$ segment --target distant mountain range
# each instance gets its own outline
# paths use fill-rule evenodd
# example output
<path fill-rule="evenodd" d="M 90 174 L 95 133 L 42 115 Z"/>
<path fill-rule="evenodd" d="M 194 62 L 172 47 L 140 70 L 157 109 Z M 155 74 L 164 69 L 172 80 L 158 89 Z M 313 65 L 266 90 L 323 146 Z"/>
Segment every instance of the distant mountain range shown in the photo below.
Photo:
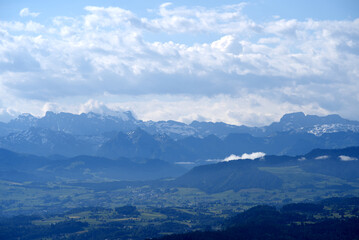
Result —
<path fill-rule="evenodd" d="M 293 113 L 284 115 L 279 122 L 275 122 L 266 127 L 252 127 L 231 125 L 224 123 L 201 122 L 195 121 L 190 124 L 172 121 L 147 122 L 135 119 L 131 112 L 117 112 L 111 115 L 102 115 L 90 112 L 78 115 L 69 113 L 59 113 L 47 112 L 43 118 L 37 118 L 29 114 L 23 114 L 8 123 L 0 123 L 0 147 L 18 152 L 44 156 L 59 155 L 70 157 L 81 155 L 89 155 L 116 159 L 121 157 L 130 158 L 156 158 L 171 162 L 194 163 L 202 163 L 209 159 L 222 159 L 232 154 L 239 154 L 255 152 L 263 152 L 267 154 L 284 155 L 298 155 L 306 153 L 315 148 L 341 148 L 359 145 L 359 122 L 344 119 L 337 115 L 331 115 L 322 117 L 300 113 Z"/>
<path fill-rule="evenodd" d="M 135 119 L 130 111 L 125 112 L 115 112 L 111 115 L 102 115 L 91 112 L 78 115 L 64 112 L 59 113 L 47 112 L 45 116 L 41 118 L 37 118 L 29 114 L 23 114 L 12 120 L 8 123 L 0 123 L 0 136 L 5 136 L 10 133 L 26 130 L 32 127 L 37 128 L 42 128 L 57 131 L 61 131 L 70 134 L 92 136 L 114 131 L 119 132 L 126 132 L 140 128 L 151 134 L 165 134 L 175 139 L 191 136 L 198 137 L 204 137 L 212 134 L 222 138 L 231 133 L 245 133 L 259 137 L 269 136 L 278 132 L 287 132 L 291 131 L 303 133 L 310 133 L 319 136 L 325 133 L 342 132 L 350 131 L 355 132 L 359 132 L 359 121 L 353 121 L 344 119 L 337 115 L 330 115 L 322 117 L 313 115 L 306 115 L 301 112 L 287 114 L 282 117 L 279 122 L 274 122 L 268 126 L 260 127 L 248 127 L 243 125 L 239 126 L 227 124 L 222 122 L 204 122 L 194 121 L 190 124 L 173 121 L 147 121 L 147 122 Z"/>

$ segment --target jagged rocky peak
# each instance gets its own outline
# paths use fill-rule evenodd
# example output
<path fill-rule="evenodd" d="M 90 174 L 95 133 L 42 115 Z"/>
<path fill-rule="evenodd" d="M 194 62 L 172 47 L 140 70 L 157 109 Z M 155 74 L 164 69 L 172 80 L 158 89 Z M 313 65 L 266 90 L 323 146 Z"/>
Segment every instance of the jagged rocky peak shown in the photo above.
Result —
<path fill-rule="evenodd" d="M 85 116 L 88 118 L 115 118 L 119 119 L 123 121 L 135 121 L 137 120 L 133 115 L 131 111 L 117 111 L 107 110 L 109 111 L 104 111 L 99 113 L 95 112 L 82 113 L 81 115 Z"/>
<path fill-rule="evenodd" d="M 64 112 L 56 113 L 51 111 L 47 111 L 44 117 L 40 118 L 40 120 L 51 121 L 56 121 L 62 119 L 70 119 L 77 115 L 70 113 Z"/>
<path fill-rule="evenodd" d="M 133 113 L 130 111 L 117 111 L 112 113 L 114 114 L 110 116 L 115 116 L 121 118 L 123 119 L 121 120 L 128 121 L 135 121 L 137 120 L 136 117 L 134 117 Z"/>
<path fill-rule="evenodd" d="M 99 113 L 95 112 L 90 112 L 86 113 L 76 114 L 64 112 L 56 113 L 51 111 L 47 111 L 44 117 L 38 119 L 42 121 L 47 121 L 56 122 L 60 120 L 63 121 L 85 121 L 90 120 L 91 122 L 91 119 L 98 121 L 105 120 L 125 122 L 134 122 L 138 121 L 136 119 L 130 111 L 113 111 L 109 110 L 109 111 Z"/>
<path fill-rule="evenodd" d="M 302 112 L 293 112 L 295 113 L 290 113 L 283 115 L 281 119 L 280 120 L 281 123 L 290 122 L 301 120 L 305 119 L 306 117 L 306 115 Z"/>
<path fill-rule="evenodd" d="M 301 112 L 297 112 L 293 113 L 286 114 L 281 118 L 279 122 L 275 122 L 270 125 L 266 129 L 268 133 L 272 133 L 284 131 L 288 131 L 305 132 L 313 134 L 319 136 L 325 133 L 341 132 L 345 132 L 349 131 L 354 132 L 359 132 L 359 122 L 345 119 L 336 114 L 324 116 L 310 115 L 306 115 Z"/>
<path fill-rule="evenodd" d="M 313 126 L 318 119 L 314 119 L 309 116 L 311 115 L 306 115 L 302 112 L 294 112 L 296 113 L 291 113 L 283 115 L 283 117 L 281 118 L 279 123 L 274 123 L 270 126 L 273 126 L 278 125 L 276 126 L 280 128 L 275 130 L 285 131 L 296 130 L 305 127 Z"/>
<path fill-rule="evenodd" d="M 128 131 L 136 128 L 139 121 L 137 121 L 130 111 L 113 111 L 109 110 L 103 113 L 96 113 L 92 112 L 79 114 L 75 114 L 66 112 L 57 112 L 47 111 L 43 117 L 36 118 L 30 114 L 23 114 L 14 119 L 7 124 L 8 132 L 15 132 L 28 129 L 30 127 L 36 127 L 54 130 L 55 131 L 61 131 L 72 134 L 79 135 L 100 135 L 105 132 L 114 131 Z"/>
<path fill-rule="evenodd" d="M 115 111 L 105 108 L 92 112 L 77 114 L 63 112 L 57 113 L 49 111 L 43 117 L 39 118 L 35 117 L 30 114 L 23 114 L 6 124 L 3 125 L 1 135 L 5 136 L 10 133 L 28 129 L 30 127 L 36 127 L 50 129 L 56 131 L 62 131 L 70 134 L 91 136 L 98 135 L 108 132 L 128 132 L 140 127 L 151 135 L 160 134 L 165 134 L 174 139 L 181 139 L 189 136 L 204 137 L 213 134 L 220 138 L 224 138 L 230 134 L 235 133 L 245 133 L 257 137 L 271 136 L 281 132 L 309 133 L 319 136 L 325 133 L 342 132 L 359 132 L 359 122 L 344 119 L 335 114 L 326 116 L 306 115 L 302 112 L 289 113 L 284 115 L 279 121 L 267 126 L 259 128 L 255 127 L 240 126 L 232 125 L 220 122 L 204 122 L 194 121 L 190 124 L 173 121 L 147 121 L 137 120 L 130 111 Z"/>
<path fill-rule="evenodd" d="M 47 111 L 45 114 L 45 117 L 51 117 L 56 115 L 57 114 L 51 111 Z"/>
<path fill-rule="evenodd" d="M 13 120 L 17 121 L 15 120 L 20 121 L 30 121 L 37 120 L 38 118 L 34 116 L 29 113 L 23 113 L 21 114 L 16 118 L 11 121 L 15 121 Z"/>
<path fill-rule="evenodd" d="M 39 118 L 41 120 L 52 120 L 50 121 L 63 118 L 70 118 L 76 115 L 74 114 L 65 112 L 61 112 L 57 113 L 52 111 L 47 111 L 43 117 Z"/>
<path fill-rule="evenodd" d="M 7 125 L 8 129 L 10 129 L 10 132 L 15 132 L 20 130 L 24 130 L 30 127 L 32 127 L 36 126 L 38 121 L 40 119 L 28 113 L 23 113 L 16 118 L 11 120 Z"/>
<path fill-rule="evenodd" d="M 280 123 L 296 123 L 309 125 L 320 124 L 337 124 L 335 123 L 342 124 L 352 124 L 357 122 L 353 121 L 352 121 L 344 119 L 340 116 L 337 114 L 333 114 L 325 116 L 310 115 L 306 115 L 302 112 L 294 112 L 296 113 L 291 113 L 283 115 L 284 116 L 280 119 Z"/>

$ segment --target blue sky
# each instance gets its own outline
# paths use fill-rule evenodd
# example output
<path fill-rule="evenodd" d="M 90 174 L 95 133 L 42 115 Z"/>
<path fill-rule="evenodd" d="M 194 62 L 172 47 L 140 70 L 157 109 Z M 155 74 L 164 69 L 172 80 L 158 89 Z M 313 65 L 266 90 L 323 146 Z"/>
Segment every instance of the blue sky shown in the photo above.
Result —
<path fill-rule="evenodd" d="M 21 113 L 28 112 L 41 117 L 47 110 L 72 112 L 132 110 L 141 120 L 165 120 L 170 119 L 187 122 L 195 120 L 210 121 L 222 121 L 234 124 L 263 125 L 279 119 L 284 113 L 297 111 L 321 115 L 336 113 L 350 119 L 359 119 L 359 112 L 355 109 L 359 102 L 359 2 L 354 0 L 334 1 L 211 1 L 103 1 L 69 1 L 53 2 L 36 1 L 0 1 L 0 121 L 7 121 Z"/>
<path fill-rule="evenodd" d="M 261 21 L 270 19 L 272 16 L 277 15 L 287 19 L 293 19 L 304 20 L 308 18 L 323 20 L 353 19 L 359 17 L 359 2 L 355 0 L 318 0 L 314 1 L 306 0 L 299 1 L 295 0 L 276 0 L 234 1 L 200 0 L 194 1 L 183 0 L 179 1 L 168 1 L 178 6 L 197 6 L 216 7 L 222 5 L 236 4 L 242 2 L 247 2 L 246 13 L 250 18 Z M 55 2 L 53 1 L 44 1 L 35 0 L 31 1 L 25 0 L 16 0 L 12 1 L 0 0 L 0 18 L 4 20 L 20 20 L 18 12 L 25 7 L 29 8 L 35 12 L 40 12 L 42 20 L 56 16 L 77 16 L 85 13 L 84 7 L 91 5 L 108 7 L 113 6 L 124 8 L 130 10 L 135 13 L 142 16 L 148 14 L 147 10 L 155 8 L 167 1 L 161 1 L 157 0 L 149 1 L 131 0 L 133 1 L 115 0 L 83 0 L 71 1 L 67 0 Z"/>

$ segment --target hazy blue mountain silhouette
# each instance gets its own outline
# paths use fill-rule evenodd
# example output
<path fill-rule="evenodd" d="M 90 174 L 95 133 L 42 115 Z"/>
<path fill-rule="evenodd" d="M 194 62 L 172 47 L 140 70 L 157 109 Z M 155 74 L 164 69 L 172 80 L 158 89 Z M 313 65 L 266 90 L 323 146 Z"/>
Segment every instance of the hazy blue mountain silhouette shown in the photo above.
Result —
<path fill-rule="evenodd" d="M 188 171 L 176 164 L 157 159 L 133 158 L 125 158 L 111 159 L 103 157 L 88 156 L 84 155 L 70 158 L 56 156 L 49 158 L 26 154 L 20 154 L 0 148 L 0 180 L 19 182 L 31 181 L 36 182 L 59 181 L 87 181 L 91 182 L 108 181 L 140 180 L 145 182 L 135 184 L 163 186 L 196 188 L 208 193 L 216 193 L 229 190 L 238 191 L 242 189 L 257 188 L 269 190 L 282 188 L 284 180 L 274 173 L 264 170 L 269 167 L 281 168 L 292 167 L 299 168 L 303 171 L 313 184 L 322 183 L 326 176 L 336 177 L 348 183 L 343 185 L 338 180 L 338 185 L 327 187 L 344 188 L 355 188 L 349 183 L 359 178 L 359 147 L 353 147 L 342 149 L 331 150 L 325 149 L 316 149 L 304 155 L 296 156 L 282 156 L 268 155 L 254 160 L 246 159 L 198 166 Z M 159 181 L 146 181 L 156 179 L 178 177 L 173 180 Z M 295 172 L 292 179 L 296 179 Z M 296 186 L 301 187 L 297 181 Z"/>
<path fill-rule="evenodd" d="M 0 179 L 20 182 L 27 181 L 35 181 L 35 182 L 59 180 L 90 180 L 94 181 L 115 180 L 146 180 L 163 178 L 168 177 L 175 177 L 183 174 L 186 170 L 180 166 L 157 159 L 143 159 L 139 158 L 133 159 L 128 158 L 110 159 L 101 157 L 87 156 L 84 155 L 71 158 L 62 157 L 52 158 L 41 157 L 34 155 L 16 153 L 5 149 L 0 149 L 0 163 L 1 167 L 0 174 Z"/>

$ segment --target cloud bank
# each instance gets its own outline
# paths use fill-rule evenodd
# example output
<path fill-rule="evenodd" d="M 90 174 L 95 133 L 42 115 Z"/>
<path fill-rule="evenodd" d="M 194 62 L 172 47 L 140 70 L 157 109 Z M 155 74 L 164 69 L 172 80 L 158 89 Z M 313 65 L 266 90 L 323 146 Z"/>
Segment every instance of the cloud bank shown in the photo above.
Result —
<path fill-rule="evenodd" d="M 256 22 L 245 15 L 245 4 L 227 5 L 213 8 L 177 6 L 166 3 L 153 10 L 150 17 L 139 16 L 128 10 L 117 7 L 86 6 L 84 15 L 76 17 L 60 16 L 54 17 L 50 24 L 33 21 L 0 21 L 0 117 L 8 112 L 29 112 L 42 115 L 46 106 L 52 105 L 59 109 L 77 112 L 89 101 L 100 101 L 113 110 L 122 109 L 133 110 L 140 118 L 153 120 L 168 119 L 188 121 L 194 120 L 223 121 L 236 124 L 263 125 L 277 119 L 286 112 L 301 111 L 311 114 L 326 114 L 334 112 L 353 119 L 359 119 L 359 112 L 354 109 L 359 103 L 359 19 L 331 21 L 285 19 L 275 18 L 266 22 Z M 20 17 L 35 17 L 40 14 L 25 8 L 20 11 Z M 190 39 L 202 39 L 197 42 Z"/>

